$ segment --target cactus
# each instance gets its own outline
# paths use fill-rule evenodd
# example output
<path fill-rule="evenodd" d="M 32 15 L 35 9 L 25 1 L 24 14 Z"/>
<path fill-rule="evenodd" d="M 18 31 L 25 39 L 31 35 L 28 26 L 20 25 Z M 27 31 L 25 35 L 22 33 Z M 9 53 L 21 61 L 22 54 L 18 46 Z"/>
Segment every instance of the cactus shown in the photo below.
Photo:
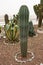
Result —
<path fill-rule="evenodd" d="M 42 17 L 40 15 L 39 20 L 38 27 L 41 27 L 42 21 Z"/>
<path fill-rule="evenodd" d="M 40 0 L 40 4 L 43 4 L 43 0 Z"/>
<path fill-rule="evenodd" d="M 9 23 L 9 19 L 7 14 L 6 13 L 4 17 L 5 21 L 5 24 Z"/>
<path fill-rule="evenodd" d="M 19 13 L 19 18 L 20 24 L 19 22 L 20 28 L 20 41 L 21 51 L 21 55 L 22 57 L 26 57 L 27 55 L 27 45 L 28 33 L 28 25 L 29 13 L 28 7 L 26 5 L 22 5 L 20 8 Z"/>
<path fill-rule="evenodd" d="M 29 36 L 32 37 L 36 35 L 34 29 L 32 21 L 30 21 L 29 24 Z"/>
<path fill-rule="evenodd" d="M 5 25 L 5 31 L 6 37 L 9 39 L 7 40 L 14 41 L 16 40 L 17 41 L 20 39 L 18 38 L 19 34 L 18 31 L 19 33 L 19 27 L 20 26 L 16 25 L 15 24 L 12 19 L 10 23 L 9 21 L 9 23 Z"/>
<path fill-rule="evenodd" d="M 37 4 L 39 5 L 34 5 L 34 9 L 35 13 L 36 14 L 38 19 L 39 19 L 38 26 L 39 27 L 41 27 L 43 16 L 43 4 Z"/>

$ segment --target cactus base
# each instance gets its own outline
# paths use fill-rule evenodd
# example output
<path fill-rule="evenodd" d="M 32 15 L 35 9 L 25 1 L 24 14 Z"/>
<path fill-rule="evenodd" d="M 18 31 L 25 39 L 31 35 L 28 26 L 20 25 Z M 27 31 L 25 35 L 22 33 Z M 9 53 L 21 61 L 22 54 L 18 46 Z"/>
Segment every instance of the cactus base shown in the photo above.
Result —
<path fill-rule="evenodd" d="M 33 52 L 27 51 L 27 57 L 23 57 L 21 56 L 21 52 L 16 53 L 15 57 L 15 61 L 22 63 L 29 62 L 30 62 L 34 59 L 34 55 Z"/>

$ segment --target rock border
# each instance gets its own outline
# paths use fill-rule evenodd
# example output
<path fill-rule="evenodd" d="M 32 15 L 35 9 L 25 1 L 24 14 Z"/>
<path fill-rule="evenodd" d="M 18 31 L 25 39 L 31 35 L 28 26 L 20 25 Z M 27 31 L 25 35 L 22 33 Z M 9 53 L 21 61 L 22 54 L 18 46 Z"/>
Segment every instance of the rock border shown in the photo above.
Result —
<path fill-rule="evenodd" d="M 34 58 L 35 57 L 33 53 L 34 52 L 28 51 L 26 52 L 31 53 L 32 57 L 28 59 L 24 60 L 21 60 L 17 59 L 17 57 L 21 52 L 16 53 L 15 57 L 15 61 L 22 63 L 29 62 L 27 61 L 31 62 Z"/>
<path fill-rule="evenodd" d="M 32 37 L 37 37 L 38 35 L 38 34 L 37 32 L 35 36 Z"/>
<path fill-rule="evenodd" d="M 42 30 L 41 28 L 37 30 L 37 33 L 43 34 L 43 28 Z"/>
<path fill-rule="evenodd" d="M 4 41 L 2 42 L 6 45 L 16 45 L 13 43 L 8 43 Z"/>

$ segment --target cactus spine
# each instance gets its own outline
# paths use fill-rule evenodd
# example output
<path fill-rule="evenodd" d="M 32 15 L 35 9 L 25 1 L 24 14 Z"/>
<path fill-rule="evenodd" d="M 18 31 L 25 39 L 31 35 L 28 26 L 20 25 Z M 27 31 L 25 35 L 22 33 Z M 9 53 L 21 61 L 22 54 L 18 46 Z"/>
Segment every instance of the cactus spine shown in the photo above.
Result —
<path fill-rule="evenodd" d="M 21 41 L 20 39 L 21 52 L 22 57 L 26 57 L 27 55 L 27 45 L 28 33 L 28 25 L 29 13 L 28 7 L 26 5 L 22 5 L 19 11 L 19 18 L 20 24 L 19 22 L 20 28 L 20 37 Z"/>

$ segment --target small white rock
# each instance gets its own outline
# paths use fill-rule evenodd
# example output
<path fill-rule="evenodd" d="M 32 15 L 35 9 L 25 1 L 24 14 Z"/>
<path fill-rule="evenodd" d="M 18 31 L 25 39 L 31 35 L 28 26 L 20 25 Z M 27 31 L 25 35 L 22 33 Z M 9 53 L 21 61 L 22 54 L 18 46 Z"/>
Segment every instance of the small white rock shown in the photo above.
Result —
<path fill-rule="evenodd" d="M 6 38 L 6 36 L 3 36 L 3 38 Z"/>
<path fill-rule="evenodd" d="M 39 33 L 43 34 L 43 30 L 39 30 L 38 28 L 37 33 Z"/>
<path fill-rule="evenodd" d="M 11 63 L 11 65 L 12 65 L 12 64 Z"/>
<path fill-rule="evenodd" d="M 40 65 L 43 65 L 43 63 L 40 63 Z"/>

